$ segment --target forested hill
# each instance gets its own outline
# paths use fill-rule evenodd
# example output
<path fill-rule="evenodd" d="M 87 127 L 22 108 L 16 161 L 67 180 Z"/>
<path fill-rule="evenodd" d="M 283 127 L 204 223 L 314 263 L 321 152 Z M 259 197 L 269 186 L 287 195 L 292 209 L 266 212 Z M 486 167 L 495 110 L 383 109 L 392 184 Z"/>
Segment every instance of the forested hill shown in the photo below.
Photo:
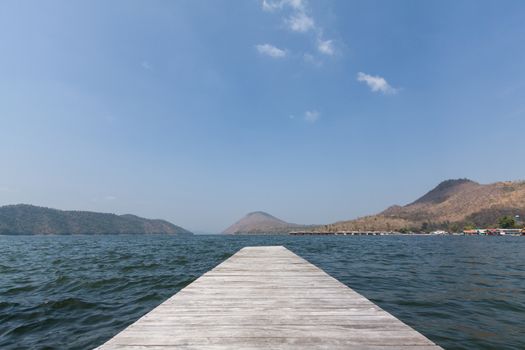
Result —
<path fill-rule="evenodd" d="M 20 204 L 18 205 L 9 205 L 0 207 L 0 234 L 9 235 L 15 235 L 60 234 L 64 235 L 71 234 L 172 234 L 191 235 L 192 233 L 165 220 L 147 219 L 128 214 L 121 215 L 83 211 L 66 211 L 30 205 Z"/>

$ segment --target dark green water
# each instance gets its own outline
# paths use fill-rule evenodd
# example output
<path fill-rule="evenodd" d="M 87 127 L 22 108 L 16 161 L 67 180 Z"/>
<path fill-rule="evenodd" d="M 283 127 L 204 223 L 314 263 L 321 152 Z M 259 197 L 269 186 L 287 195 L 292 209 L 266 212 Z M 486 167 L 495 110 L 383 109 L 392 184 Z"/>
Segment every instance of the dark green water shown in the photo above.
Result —
<path fill-rule="evenodd" d="M 384 308 L 446 349 L 525 349 L 525 237 L 396 237 L 392 236 L 370 237 L 202 236 L 180 238 L 167 236 L 0 236 L 0 349 L 90 349 L 102 343 L 176 292 L 244 246 L 263 245 L 284 245 Z"/>

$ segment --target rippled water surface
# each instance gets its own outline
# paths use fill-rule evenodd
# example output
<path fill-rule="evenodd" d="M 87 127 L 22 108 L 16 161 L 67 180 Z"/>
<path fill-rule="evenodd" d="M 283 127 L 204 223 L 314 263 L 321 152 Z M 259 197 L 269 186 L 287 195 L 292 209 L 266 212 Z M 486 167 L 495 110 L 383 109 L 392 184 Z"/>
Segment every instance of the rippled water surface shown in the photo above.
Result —
<path fill-rule="evenodd" d="M 102 343 L 192 281 L 245 246 L 266 245 L 283 245 L 315 264 L 410 325 L 446 349 L 525 349 L 525 237 L 402 237 L 386 236 L 376 237 L 204 236 L 184 237 L 162 236 L 0 236 L 0 349 L 90 349 Z"/>

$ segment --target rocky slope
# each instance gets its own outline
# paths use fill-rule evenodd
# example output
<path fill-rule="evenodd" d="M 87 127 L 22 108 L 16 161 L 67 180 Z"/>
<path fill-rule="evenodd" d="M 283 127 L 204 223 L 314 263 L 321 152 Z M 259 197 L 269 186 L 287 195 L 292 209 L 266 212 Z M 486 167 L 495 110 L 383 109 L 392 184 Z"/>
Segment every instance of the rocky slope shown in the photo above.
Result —
<path fill-rule="evenodd" d="M 525 216 L 525 181 L 499 182 L 485 185 L 466 179 L 444 181 L 416 201 L 404 206 L 393 206 L 378 214 L 347 221 L 338 222 L 334 224 L 326 225 L 320 228 L 327 231 L 350 230 L 420 230 L 445 229 L 454 231 L 463 229 L 464 225 L 485 226 L 496 226 L 499 218 L 505 215 L 517 215 Z"/>
<path fill-rule="evenodd" d="M 180 227 L 163 220 L 151 220 L 132 215 L 120 215 L 82 211 L 66 211 L 21 204 L 0 207 L 0 234 L 18 235 L 23 234 L 137 234 L 180 234 L 187 235 L 192 233 Z"/>

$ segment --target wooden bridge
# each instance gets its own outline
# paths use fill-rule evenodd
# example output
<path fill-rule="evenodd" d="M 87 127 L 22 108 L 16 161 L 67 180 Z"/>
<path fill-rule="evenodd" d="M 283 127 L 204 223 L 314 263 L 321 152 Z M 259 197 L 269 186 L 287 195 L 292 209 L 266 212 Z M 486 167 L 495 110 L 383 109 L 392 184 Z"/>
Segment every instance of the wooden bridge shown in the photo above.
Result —
<path fill-rule="evenodd" d="M 425 337 L 320 269 L 281 246 L 244 248 L 173 296 L 98 348 L 102 350 L 151 350 L 184 349 L 224 350 L 241 349 L 245 350 L 266 349 L 329 349 L 396 350 L 400 349 L 419 350 L 434 350 L 442 349 Z"/>

